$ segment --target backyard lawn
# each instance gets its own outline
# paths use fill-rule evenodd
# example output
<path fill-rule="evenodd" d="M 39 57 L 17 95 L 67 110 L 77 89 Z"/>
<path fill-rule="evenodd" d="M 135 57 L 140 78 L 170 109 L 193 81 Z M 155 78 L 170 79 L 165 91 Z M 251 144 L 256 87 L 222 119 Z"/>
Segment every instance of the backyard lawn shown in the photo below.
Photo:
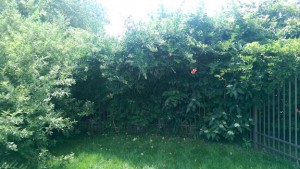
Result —
<path fill-rule="evenodd" d="M 133 168 L 156 169 L 166 168 L 175 169 L 175 168 L 182 169 L 188 168 L 193 169 L 274 169 L 287 169 L 298 168 L 295 164 L 280 157 L 272 155 L 261 150 L 255 150 L 250 147 L 245 147 L 243 145 L 237 145 L 217 143 L 209 143 L 198 139 L 194 139 L 177 137 L 165 137 L 156 135 L 140 136 L 136 136 L 124 134 L 104 134 L 90 137 L 85 136 L 77 137 L 57 146 L 52 151 L 56 156 L 74 153 L 74 158 L 64 163 L 58 160 L 51 160 L 48 163 L 51 168 L 84 169 L 94 169 L 98 168 L 109 169 L 129 169 Z"/>

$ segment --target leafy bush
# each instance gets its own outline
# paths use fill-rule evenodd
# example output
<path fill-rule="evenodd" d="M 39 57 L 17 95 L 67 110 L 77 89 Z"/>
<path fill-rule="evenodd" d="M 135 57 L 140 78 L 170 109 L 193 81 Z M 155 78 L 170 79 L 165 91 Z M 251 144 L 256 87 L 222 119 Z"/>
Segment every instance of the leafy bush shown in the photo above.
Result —
<path fill-rule="evenodd" d="M 82 115 L 82 113 L 89 114 L 92 105 L 88 102 L 79 104 L 78 107 L 85 106 L 78 110 L 83 111 L 70 111 L 69 106 L 75 108 L 70 94 L 70 88 L 75 82 L 73 75 L 78 59 L 87 54 L 92 50 L 93 35 L 84 30 L 68 26 L 63 17 L 57 16 L 58 22 L 43 22 L 37 17 L 41 14 L 39 10 L 25 17 L 18 9 L 19 1 L 5 1 L 0 3 L 5 5 L 0 14 L 0 31 L 1 29 L 0 55 L 0 149 L 4 151 L 6 155 L 15 155 L 17 154 L 26 159 L 37 161 L 39 155 L 43 154 L 42 151 L 50 145 L 52 141 L 50 138 L 53 133 L 59 133 L 66 132 L 71 129 L 77 117 Z M 64 108 L 59 106 L 64 104 Z"/>
<path fill-rule="evenodd" d="M 242 114 L 235 115 L 231 113 L 227 113 L 223 111 L 219 110 L 216 110 L 212 115 L 208 116 L 206 120 L 205 121 L 204 127 L 201 128 L 200 133 L 200 134 L 205 136 L 207 139 L 216 140 L 225 139 L 231 141 L 233 141 L 236 137 L 236 135 L 241 135 L 245 133 L 247 132 L 245 131 L 250 131 L 250 127 L 252 124 L 252 119 L 246 118 L 241 115 Z"/>

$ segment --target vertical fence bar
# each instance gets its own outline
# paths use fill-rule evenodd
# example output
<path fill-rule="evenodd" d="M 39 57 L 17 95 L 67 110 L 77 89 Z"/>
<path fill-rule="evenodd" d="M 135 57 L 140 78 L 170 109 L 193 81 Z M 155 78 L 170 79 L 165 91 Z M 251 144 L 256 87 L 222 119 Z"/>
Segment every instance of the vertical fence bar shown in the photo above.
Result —
<path fill-rule="evenodd" d="M 289 155 L 291 155 L 291 143 L 292 145 L 291 138 L 291 121 L 292 123 L 291 116 L 291 81 L 289 81 L 289 95 L 288 93 L 289 97 L 288 95 L 289 99 L 289 103 L 288 107 L 289 111 Z"/>
<path fill-rule="evenodd" d="M 295 115 L 295 146 L 296 144 L 295 149 L 295 153 L 296 157 L 298 156 L 297 153 L 298 155 L 297 150 L 297 128 L 298 130 L 297 124 L 297 120 L 298 122 L 297 117 L 298 117 L 297 114 L 297 75 L 295 75 L 295 92 L 294 90 L 295 97 L 294 95 L 295 99 L 294 97 L 295 103 L 294 107 Z"/>
<path fill-rule="evenodd" d="M 261 118 L 262 120 L 261 115 L 261 110 L 260 109 L 257 110 L 258 112 L 257 111 L 258 115 L 258 121 L 259 125 L 257 126 L 259 126 L 258 131 L 260 133 L 263 133 L 260 131 L 262 131 L 261 127 L 262 129 L 261 125 L 262 127 L 261 122 Z M 258 136 L 258 142 L 261 143 L 262 141 L 262 135 L 260 134 Z"/>
<path fill-rule="evenodd" d="M 254 107 L 253 115 L 254 121 L 254 129 L 253 138 L 255 147 L 257 148 L 257 137 L 258 133 L 256 132 L 258 132 L 257 119 L 258 121 L 257 116 L 257 107 Z"/>
<path fill-rule="evenodd" d="M 283 88 L 283 136 L 284 140 L 286 140 L 285 127 L 285 111 L 286 113 L 285 108 L 286 105 L 285 100 L 285 83 L 284 81 Z M 286 152 L 285 147 L 286 149 L 286 144 L 284 144 L 284 152 Z"/>
<path fill-rule="evenodd" d="M 275 91 L 273 91 L 272 102 L 272 114 L 273 122 L 272 120 L 273 126 L 272 124 L 273 129 L 273 133 L 271 134 L 273 134 L 273 138 L 277 137 L 275 135 Z M 272 146 L 274 150 L 275 148 L 275 139 L 273 139 L 273 145 Z"/>
<path fill-rule="evenodd" d="M 270 97 L 268 93 L 268 136 L 271 136 L 271 132 L 270 129 L 271 125 L 270 122 L 271 124 L 270 119 Z M 272 147 L 269 145 L 271 144 L 270 139 L 270 137 L 268 137 L 268 146 Z"/>
<path fill-rule="evenodd" d="M 266 109 L 265 105 L 266 107 L 265 103 L 264 101 L 264 104 L 263 117 L 263 127 L 264 139 L 263 137 L 264 141 L 264 146 L 266 146 Z"/>
<path fill-rule="evenodd" d="M 277 109 L 278 115 L 278 126 L 277 124 L 278 130 L 277 129 L 278 132 L 278 139 L 280 139 L 280 89 L 278 84 L 277 95 L 277 107 L 278 111 Z M 278 150 L 280 150 L 280 146 L 281 144 L 278 140 Z"/>
<path fill-rule="evenodd" d="M 250 140 L 252 140 L 254 142 L 253 136 L 254 132 L 253 134 L 254 130 L 251 126 L 251 129 L 249 133 Z M 253 112 L 251 111 L 254 111 L 250 108 L 246 110 L 249 112 L 250 115 L 250 118 L 253 119 Z M 253 124 L 254 124 L 254 123 L 253 122 Z"/>
<path fill-rule="evenodd" d="M 201 119 L 202 121 L 201 114 L 201 106 L 198 106 L 198 123 L 201 124 Z"/>

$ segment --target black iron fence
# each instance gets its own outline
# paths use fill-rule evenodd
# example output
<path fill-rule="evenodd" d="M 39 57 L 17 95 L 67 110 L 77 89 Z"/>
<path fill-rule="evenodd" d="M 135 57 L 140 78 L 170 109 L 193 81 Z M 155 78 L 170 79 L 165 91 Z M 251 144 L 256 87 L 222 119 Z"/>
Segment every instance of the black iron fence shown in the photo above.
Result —
<path fill-rule="evenodd" d="M 296 75 L 292 80 L 283 82 L 269 95 L 267 100 L 263 104 L 263 106 L 255 107 L 253 111 L 254 128 L 253 129 L 253 141 L 255 146 L 264 148 L 270 151 L 288 158 L 298 161 L 300 161 L 299 151 L 300 149 L 298 134 L 299 134 L 298 127 L 298 119 L 300 114 L 298 108 L 298 81 Z"/>

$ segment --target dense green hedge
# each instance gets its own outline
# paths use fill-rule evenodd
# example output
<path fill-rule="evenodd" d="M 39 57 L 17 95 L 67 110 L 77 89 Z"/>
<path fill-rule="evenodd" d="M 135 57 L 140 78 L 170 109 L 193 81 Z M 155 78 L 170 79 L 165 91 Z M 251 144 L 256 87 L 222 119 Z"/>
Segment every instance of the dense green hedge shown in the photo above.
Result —
<path fill-rule="evenodd" d="M 121 129 L 127 126 L 135 126 L 139 128 L 148 128 L 154 124 L 163 127 L 178 129 L 183 125 L 194 125 L 201 135 L 213 140 L 227 139 L 228 140 L 239 139 L 252 124 L 250 114 L 254 105 L 260 105 L 269 92 L 273 90 L 274 86 L 283 80 L 289 78 L 299 71 L 299 4 L 294 4 L 283 1 L 265 1 L 257 6 L 249 4 L 231 4 L 220 16 L 209 17 L 201 9 L 195 14 L 167 13 L 162 10 L 152 21 L 145 23 L 135 22 L 128 18 L 127 23 L 127 32 L 122 39 L 114 43 L 108 53 L 102 52 L 98 53 L 98 61 L 92 62 L 90 71 L 88 75 L 88 80 L 82 81 L 75 87 L 75 91 L 81 91 L 78 98 L 91 100 L 97 104 L 100 112 L 97 113 L 99 123 L 104 124 L 109 128 Z M 98 94 L 85 94 L 85 89 L 93 87 Z M 101 68 L 94 69 L 95 63 Z"/>

